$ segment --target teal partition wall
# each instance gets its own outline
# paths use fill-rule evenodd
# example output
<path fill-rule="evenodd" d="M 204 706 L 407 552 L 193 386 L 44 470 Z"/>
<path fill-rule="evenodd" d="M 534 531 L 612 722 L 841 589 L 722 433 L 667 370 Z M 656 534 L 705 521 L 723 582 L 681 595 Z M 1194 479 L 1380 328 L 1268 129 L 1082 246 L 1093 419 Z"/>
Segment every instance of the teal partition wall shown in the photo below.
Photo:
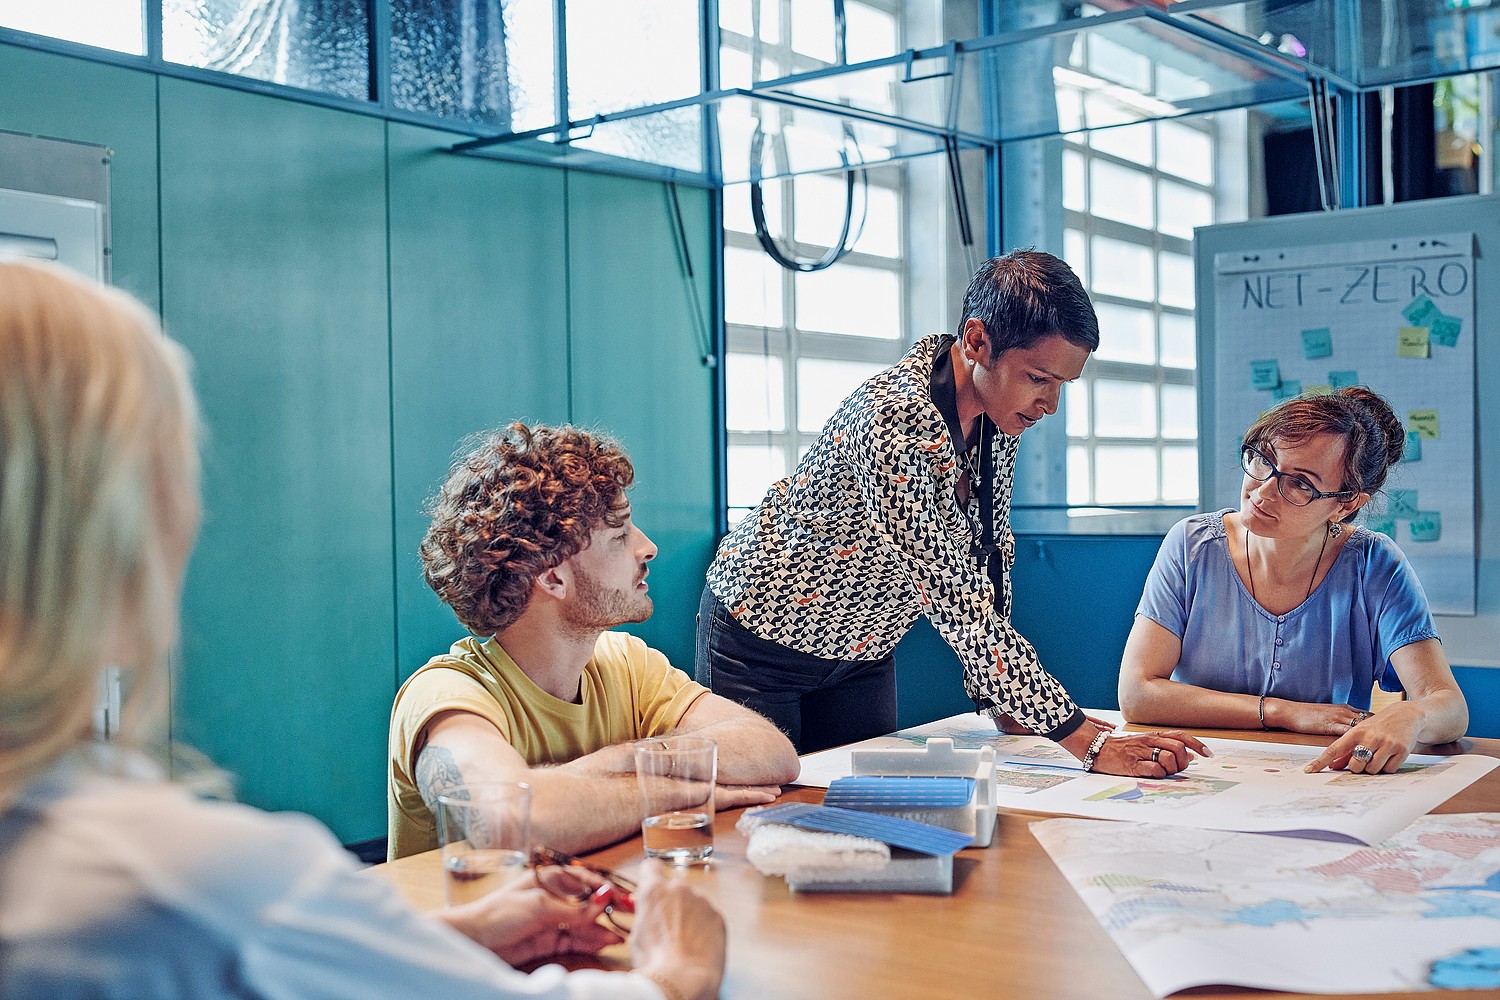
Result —
<path fill-rule="evenodd" d="M 0 128 L 111 146 L 116 282 L 162 310 L 168 330 L 191 349 L 206 423 L 203 530 L 187 579 L 172 735 L 201 749 L 237 777 L 240 797 L 256 806 L 312 812 L 348 843 L 383 836 L 385 749 L 389 704 L 401 679 L 460 635 L 456 621 L 423 586 L 415 549 L 425 524 L 420 510 L 465 435 L 515 419 L 579 423 L 617 433 L 634 452 L 642 483 L 633 496 L 639 518 L 664 549 L 653 575 L 658 616 L 642 630 L 681 664 L 691 662 L 692 613 L 714 535 L 712 373 L 705 368 L 664 185 L 446 154 L 454 136 L 308 104 L 0 44 Z M 699 268 L 699 299 L 708 302 L 708 195 L 684 190 L 685 231 Z"/>
<path fill-rule="evenodd" d="M 208 433 L 204 445 L 204 523 L 185 591 L 182 663 L 177 689 L 176 735 L 236 771 L 245 800 L 316 813 L 355 835 L 369 828 L 356 820 L 383 794 L 384 749 L 373 737 L 388 716 L 393 646 L 384 124 L 376 120 L 196 83 L 163 78 L 160 103 L 162 304 L 166 327 L 191 350 Z"/>
<path fill-rule="evenodd" d="M 692 286 L 678 246 L 670 192 L 659 185 L 575 172 L 568 176 L 571 344 L 573 416 L 580 425 L 608 430 L 623 442 L 635 464 L 636 484 L 631 493 L 636 522 L 660 548 L 648 575 L 656 611 L 648 622 L 630 628 L 691 674 L 695 615 L 716 532 L 713 400 L 714 371 L 703 364 L 702 326 L 709 317 L 694 314 L 700 303 L 710 303 L 708 245 L 694 240 L 688 248 L 697 287 Z M 678 189 L 686 233 L 697 235 L 708 230 L 709 196 L 702 190 Z"/>
<path fill-rule="evenodd" d="M 441 482 L 456 449 L 467 435 L 514 421 L 561 423 L 569 418 L 566 226 L 559 223 L 564 213 L 564 172 L 546 168 L 455 156 L 441 151 L 456 139 L 444 133 L 393 124 L 390 130 L 390 207 L 391 347 L 395 562 L 398 683 L 465 633 L 423 581 L 417 547 L 427 524 L 422 505 Z"/>

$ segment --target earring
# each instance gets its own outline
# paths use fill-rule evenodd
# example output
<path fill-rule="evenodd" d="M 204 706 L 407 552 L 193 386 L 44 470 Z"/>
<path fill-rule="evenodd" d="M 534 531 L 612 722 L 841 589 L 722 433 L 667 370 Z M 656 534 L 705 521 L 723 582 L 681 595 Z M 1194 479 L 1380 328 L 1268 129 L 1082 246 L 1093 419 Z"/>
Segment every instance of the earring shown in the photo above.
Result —
<path fill-rule="evenodd" d="M 1328 529 L 1329 536 L 1335 539 L 1341 536 L 1344 530 L 1343 524 L 1336 522 L 1329 522 Z"/>

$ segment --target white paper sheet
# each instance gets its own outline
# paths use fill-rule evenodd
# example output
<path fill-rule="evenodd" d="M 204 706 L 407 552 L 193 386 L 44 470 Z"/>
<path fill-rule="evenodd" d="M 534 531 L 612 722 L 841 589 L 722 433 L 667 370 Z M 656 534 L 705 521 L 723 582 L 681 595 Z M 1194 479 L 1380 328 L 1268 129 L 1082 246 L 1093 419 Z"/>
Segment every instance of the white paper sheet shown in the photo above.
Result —
<path fill-rule="evenodd" d="M 1259 833 L 1292 833 L 1298 836 L 1371 843 L 1390 837 L 1500 764 L 1498 759 L 1480 755 L 1412 755 L 1396 775 L 1365 775 L 1331 770 L 1307 775 L 1302 768 L 1322 751 L 1315 747 L 1217 739 L 1204 740 L 1215 756 L 1196 760 L 1180 774 L 1166 779 L 1127 778 L 1083 772 L 1076 759 L 1055 743 L 1038 737 L 1011 737 L 998 734 L 989 720 L 973 715 L 960 715 L 854 745 L 859 748 L 921 745 L 936 735 L 954 739 L 956 747 L 996 746 L 997 760 L 997 804 L 1006 809 Z M 832 779 L 850 773 L 850 746 L 805 756 L 798 784 L 826 786 Z"/>
<path fill-rule="evenodd" d="M 1313 993 L 1412 991 L 1435 988 L 1500 989 L 1500 813 L 1428 815 L 1374 847 L 1147 824 L 1060 819 L 1032 823 L 1032 832 L 1150 989 L 1159 997 L 1194 986 L 1216 984 Z"/>

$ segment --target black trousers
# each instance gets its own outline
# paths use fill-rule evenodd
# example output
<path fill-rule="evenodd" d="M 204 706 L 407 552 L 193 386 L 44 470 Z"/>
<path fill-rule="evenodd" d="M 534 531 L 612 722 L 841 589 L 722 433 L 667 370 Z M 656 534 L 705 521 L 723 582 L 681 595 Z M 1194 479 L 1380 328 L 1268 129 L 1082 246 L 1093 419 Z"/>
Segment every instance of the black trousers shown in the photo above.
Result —
<path fill-rule="evenodd" d="M 757 636 L 737 623 L 706 585 L 697 618 L 696 679 L 717 694 L 746 706 L 767 717 L 787 734 L 801 754 L 889 733 L 897 727 L 896 684 L 894 654 L 875 660 L 840 660 L 809 655 Z"/>

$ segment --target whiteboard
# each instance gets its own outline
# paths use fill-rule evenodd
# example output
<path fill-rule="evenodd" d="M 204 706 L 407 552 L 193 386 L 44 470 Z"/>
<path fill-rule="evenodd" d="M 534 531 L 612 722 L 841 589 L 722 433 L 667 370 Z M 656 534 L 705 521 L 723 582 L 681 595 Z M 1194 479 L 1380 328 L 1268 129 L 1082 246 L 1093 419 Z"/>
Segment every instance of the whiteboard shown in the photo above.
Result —
<path fill-rule="evenodd" d="M 1361 514 L 1363 524 L 1396 540 L 1421 580 L 1434 613 L 1473 615 L 1475 610 L 1473 233 L 1417 234 L 1387 239 L 1220 252 L 1214 258 L 1217 352 L 1214 427 L 1228 438 L 1218 443 L 1233 454 L 1243 430 L 1278 401 L 1363 384 L 1382 394 L 1407 428 L 1406 455 Z M 1212 466 L 1214 505 L 1238 506 L 1243 477 L 1236 464 Z"/>
<path fill-rule="evenodd" d="M 1500 287 L 1500 196 L 1471 196 L 1275 218 L 1201 228 L 1195 234 L 1199 385 L 1200 491 L 1203 507 L 1238 506 L 1238 476 L 1232 492 L 1226 493 L 1223 473 L 1236 468 L 1239 438 L 1249 421 L 1240 416 L 1220 418 L 1219 395 L 1248 394 L 1249 361 L 1289 356 L 1288 380 L 1298 380 L 1298 365 L 1332 361 L 1304 356 L 1301 331 L 1329 325 L 1321 322 L 1291 323 L 1293 340 L 1284 351 L 1246 356 L 1220 339 L 1221 311 L 1216 264 L 1220 254 L 1254 254 L 1266 251 L 1311 255 L 1313 264 L 1331 264 L 1329 247 L 1351 257 L 1356 246 L 1381 241 L 1410 247 L 1413 240 L 1469 233 L 1472 262 L 1472 319 L 1463 323 L 1458 341 L 1474 353 L 1472 375 L 1444 388 L 1471 398 L 1471 413 L 1442 423 L 1442 413 L 1462 408 L 1448 400 L 1439 404 L 1440 440 L 1457 426 L 1467 426 L 1472 442 L 1471 450 L 1450 460 L 1467 465 L 1473 481 L 1472 549 L 1451 574 L 1473 580 L 1473 615 L 1438 612 L 1438 625 L 1449 660 L 1459 666 L 1500 666 L 1500 517 L 1485 514 L 1500 495 Z M 1328 372 L 1368 369 L 1372 373 L 1398 360 L 1384 319 L 1366 358 L 1362 355 L 1351 365 L 1328 366 Z M 1422 460 L 1397 467 L 1387 488 L 1398 488 L 1431 453 L 1425 439 Z M 1433 594 L 1436 581 L 1420 570 L 1425 588 Z M 1252 336 L 1270 335 L 1271 325 L 1256 328 Z M 1398 395 L 1390 386 L 1372 385 L 1384 394 Z M 1450 523 L 1443 520 L 1442 535 L 1450 535 Z"/>

